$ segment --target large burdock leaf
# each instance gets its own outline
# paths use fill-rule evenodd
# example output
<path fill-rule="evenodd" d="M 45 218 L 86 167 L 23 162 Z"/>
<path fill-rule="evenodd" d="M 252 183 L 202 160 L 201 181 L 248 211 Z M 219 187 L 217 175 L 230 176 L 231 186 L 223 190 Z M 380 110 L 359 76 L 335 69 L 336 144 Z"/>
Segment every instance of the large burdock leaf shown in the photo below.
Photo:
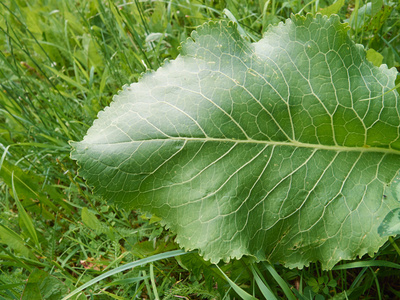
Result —
<path fill-rule="evenodd" d="M 145 75 L 139 82 L 126 87 L 114 100 L 110 107 L 101 112 L 82 142 L 74 143 L 72 156 L 81 166 L 80 174 L 107 200 L 128 209 L 140 208 L 161 217 L 165 225 L 177 234 L 177 242 L 186 249 L 198 249 L 203 256 L 213 262 L 249 255 L 259 260 L 278 262 L 290 267 L 301 267 L 312 261 L 321 261 L 324 268 L 331 268 L 337 261 L 376 251 L 386 239 L 378 234 L 377 228 L 387 214 L 400 205 L 396 198 L 384 196 L 384 191 L 400 170 L 399 95 L 393 90 L 396 71 L 385 66 L 377 67 L 366 61 L 364 48 L 353 43 L 347 36 L 347 25 L 340 23 L 338 17 L 309 16 L 294 16 L 284 24 L 269 28 L 263 39 L 253 45 L 242 38 L 233 24 L 224 22 L 208 23 L 198 28 L 182 46 L 181 55 L 155 72 Z"/>

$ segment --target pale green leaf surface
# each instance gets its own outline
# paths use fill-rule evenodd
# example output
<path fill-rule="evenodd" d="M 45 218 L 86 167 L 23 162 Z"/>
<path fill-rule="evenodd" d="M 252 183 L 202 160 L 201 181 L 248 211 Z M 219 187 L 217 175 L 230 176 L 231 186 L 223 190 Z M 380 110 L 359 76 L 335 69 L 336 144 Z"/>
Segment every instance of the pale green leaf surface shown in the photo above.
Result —
<path fill-rule="evenodd" d="M 387 213 L 400 204 L 392 197 L 384 198 L 383 193 L 400 169 L 399 108 L 397 91 L 393 90 L 396 71 L 385 66 L 376 67 L 366 60 L 364 48 L 353 43 L 347 36 L 347 25 L 341 24 L 337 16 L 325 17 L 317 15 L 315 20 L 309 15 L 305 17 L 295 16 L 275 27 L 269 27 L 263 39 L 253 45 L 242 38 L 233 24 L 224 22 L 208 23 L 198 28 L 182 46 L 181 55 L 155 72 L 147 74 L 138 83 L 127 86 L 99 116 L 82 142 L 74 143 L 72 156 L 81 166 L 80 173 L 107 200 L 129 209 L 141 208 L 162 218 L 165 225 L 177 234 L 177 242 L 186 249 L 198 249 L 203 256 L 213 262 L 249 255 L 259 260 L 282 263 L 290 267 L 301 267 L 312 261 L 321 261 L 324 268 L 331 268 L 337 261 L 376 251 L 387 240 L 378 235 L 377 228 Z"/>
<path fill-rule="evenodd" d="M 389 212 L 384 219 L 378 228 L 378 233 L 382 236 L 392 236 L 399 235 L 400 233 L 400 207 Z"/>
<path fill-rule="evenodd" d="M 399 202 L 397 206 L 392 210 L 388 212 L 386 216 L 384 216 L 383 220 L 379 226 L 377 230 L 378 230 L 378 234 L 382 237 L 395 236 L 400 234 L 400 202 Z M 400 174 L 396 176 L 389 187 L 385 191 L 384 196 L 385 200 L 388 199 L 394 199 L 400 201 Z"/>

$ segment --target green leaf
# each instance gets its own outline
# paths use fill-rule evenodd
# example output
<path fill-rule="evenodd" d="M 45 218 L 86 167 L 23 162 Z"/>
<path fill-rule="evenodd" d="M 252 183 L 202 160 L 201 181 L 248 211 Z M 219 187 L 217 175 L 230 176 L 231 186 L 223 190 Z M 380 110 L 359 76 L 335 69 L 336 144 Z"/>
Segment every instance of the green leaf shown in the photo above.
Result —
<path fill-rule="evenodd" d="M 104 233 L 108 231 L 106 227 L 101 223 L 94 213 L 90 212 L 87 207 L 83 207 L 81 213 L 82 222 L 91 229 L 93 230 L 98 234 Z"/>
<path fill-rule="evenodd" d="M 25 287 L 21 300 L 40 300 L 44 299 L 53 300 L 57 300 L 59 299 L 68 292 L 68 288 L 60 281 L 46 272 L 39 269 L 35 269 L 30 275 Z"/>
<path fill-rule="evenodd" d="M 46 209 L 49 208 L 56 212 L 59 210 L 59 206 L 63 206 L 68 212 L 70 209 L 63 199 L 64 195 L 53 186 L 47 184 L 43 185 L 45 178 L 30 172 L 25 172 L 16 165 L 13 165 L 4 160 L 6 152 L 4 153 L 1 161 L 0 162 L 0 177 L 8 186 L 12 190 L 12 176 L 14 179 L 14 186 L 17 193 L 24 206 L 24 208 L 35 213 L 41 214 L 45 219 L 54 219 L 54 215 Z M 50 199 L 46 195 L 47 193 Z"/>
<path fill-rule="evenodd" d="M 373 49 L 368 49 L 366 54 L 366 58 L 372 63 L 376 66 L 378 67 L 382 64 L 383 58 L 382 54 Z"/>
<path fill-rule="evenodd" d="M 265 280 L 261 275 L 262 275 L 258 268 L 256 264 L 249 264 L 250 270 L 251 270 L 258 287 L 265 298 L 266 299 L 276 300 L 279 298 L 276 298 L 273 292 L 266 281 Z"/>
<path fill-rule="evenodd" d="M 288 285 L 285 281 L 278 273 L 270 264 L 264 262 L 264 266 L 279 285 L 282 289 L 287 299 L 291 300 L 295 300 L 295 298 Z"/>
<path fill-rule="evenodd" d="M 244 300 L 256 300 L 258 299 L 249 294 L 240 287 L 233 281 L 220 269 L 218 265 L 215 265 L 215 266 L 221 273 L 234 291 Z"/>
<path fill-rule="evenodd" d="M 324 282 L 324 278 L 323 277 L 319 277 L 318 280 L 318 284 L 322 285 Z"/>
<path fill-rule="evenodd" d="M 64 297 L 62 300 L 66 300 L 69 299 L 82 291 L 87 288 L 90 287 L 96 283 L 111 276 L 133 268 L 164 259 L 178 256 L 188 254 L 180 250 L 174 250 L 176 251 L 171 251 L 155 255 L 136 261 L 125 264 L 107 272 L 102 274 L 87 282 Z"/>
<path fill-rule="evenodd" d="M 312 287 L 308 286 L 304 288 L 304 295 L 306 299 L 313 300 L 315 295 L 315 292 L 314 292 Z"/>
<path fill-rule="evenodd" d="M 383 0 L 372 0 L 371 3 L 372 3 L 371 6 L 371 15 L 375 15 L 377 13 L 382 10 L 383 6 Z"/>
<path fill-rule="evenodd" d="M 378 228 L 378 231 L 379 235 L 384 237 L 388 236 L 392 236 L 399 235 L 400 233 L 400 208 L 398 208 L 391 211 L 387 214 L 382 222 Z"/>
<path fill-rule="evenodd" d="M 333 279 L 332 279 L 326 284 L 330 287 L 336 287 L 337 285 L 337 281 Z"/>
<path fill-rule="evenodd" d="M 194 253 L 183 256 L 176 257 L 176 259 L 180 265 L 180 266 L 194 274 L 201 277 L 204 277 L 206 288 L 210 291 L 216 288 L 222 296 L 226 292 L 227 288 L 225 277 L 217 270 L 215 266 L 208 261 L 206 261 L 196 253 Z M 224 270 L 224 273 L 229 273 Z"/>
<path fill-rule="evenodd" d="M 28 257 L 32 259 L 36 259 L 35 255 L 34 254 L 29 248 L 25 246 L 25 243 L 22 237 L 15 232 L 9 228 L 4 226 L 5 225 L 0 224 L 0 242 L 4 244 L 5 244 L 18 253 L 25 257 Z"/>
<path fill-rule="evenodd" d="M 310 278 L 307 282 L 308 285 L 311 286 L 317 286 L 319 285 L 318 281 L 314 278 Z"/>
<path fill-rule="evenodd" d="M 176 249 L 176 244 L 172 243 L 166 243 L 165 241 L 157 239 L 156 242 L 152 241 L 145 241 L 136 243 L 130 250 L 132 254 L 138 257 L 142 258 L 147 257 L 168 251 Z"/>
<path fill-rule="evenodd" d="M 315 286 L 313 287 L 312 288 L 312 289 L 314 293 L 318 293 L 319 291 L 319 286 Z"/>
<path fill-rule="evenodd" d="M 250 255 L 259 260 L 278 262 L 290 267 L 302 267 L 312 261 L 321 261 L 323 268 L 332 268 L 338 260 L 355 258 L 366 253 L 373 254 L 387 239 L 378 235 L 377 228 L 387 213 L 400 205 L 396 199 L 382 195 L 400 169 L 400 139 L 399 96 L 393 87 L 397 71 L 384 65 L 376 67 L 366 60 L 364 47 L 352 43 L 347 34 L 348 26 L 340 23 L 338 16 L 296 16 L 274 27 L 269 27 L 262 40 L 253 44 L 243 39 L 234 24 L 225 22 L 207 23 L 197 29 L 182 46 L 181 55 L 155 72 L 146 74 L 139 82 L 126 87 L 114 99 L 113 103 L 100 114 L 82 142 L 73 143 L 72 158 L 78 160 L 81 175 L 108 201 L 127 209 L 140 209 L 161 217 L 163 224 L 177 234 L 177 242 L 187 250 L 197 249 L 204 258 L 213 262 Z"/>
<path fill-rule="evenodd" d="M 365 261 L 360 261 L 354 262 L 338 265 L 333 268 L 333 270 L 345 270 L 353 268 L 378 267 L 384 267 L 398 269 L 400 270 L 400 265 L 392 262 L 387 261 L 375 260 L 377 261 L 371 260 L 367 260 Z"/>
<path fill-rule="evenodd" d="M 17 208 L 18 209 L 19 221 L 21 229 L 25 232 L 28 237 L 33 240 L 34 243 L 37 248 L 40 248 L 40 245 L 37 233 L 35 227 L 31 218 L 27 213 L 21 203 L 18 197 L 16 190 L 15 189 L 13 172 L 12 175 L 12 182 L 13 196 L 16 202 Z"/>
<path fill-rule="evenodd" d="M 337 14 L 340 10 L 344 4 L 345 2 L 345 0 L 338 0 L 329 6 L 325 8 L 321 9 L 320 13 L 327 16 L 331 16 L 333 14 Z"/>
<path fill-rule="evenodd" d="M 377 229 L 378 234 L 382 237 L 386 237 L 393 236 L 400 234 L 400 176 L 396 176 L 392 182 L 390 186 L 385 189 L 384 196 L 385 200 L 388 199 L 393 201 L 397 201 L 397 205 L 385 215 L 378 228 Z"/>

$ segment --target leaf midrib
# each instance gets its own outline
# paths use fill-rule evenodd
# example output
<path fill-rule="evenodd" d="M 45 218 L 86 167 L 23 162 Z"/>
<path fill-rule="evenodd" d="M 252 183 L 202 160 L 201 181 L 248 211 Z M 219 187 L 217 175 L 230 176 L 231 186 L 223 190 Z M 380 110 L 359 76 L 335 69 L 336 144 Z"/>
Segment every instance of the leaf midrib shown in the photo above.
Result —
<path fill-rule="evenodd" d="M 120 145 L 132 143 L 158 142 L 161 141 L 182 141 L 186 142 L 190 141 L 209 142 L 221 142 L 225 143 L 227 142 L 239 144 L 259 144 L 275 146 L 284 146 L 302 148 L 308 148 L 320 150 L 336 151 L 347 152 L 376 152 L 380 153 L 400 155 L 400 151 L 392 148 L 368 147 L 370 146 L 360 147 L 355 147 L 335 145 L 330 145 L 314 144 L 306 143 L 295 141 L 286 142 L 274 141 L 269 141 L 249 139 L 242 140 L 225 138 L 209 138 L 211 137 L 203 138 L 177 137 L 168 137 L 166 138 L 152 139 L 138 140 L 134 140 L 125 142 L 107 143 L 98 143 L 97 145 Z"/>

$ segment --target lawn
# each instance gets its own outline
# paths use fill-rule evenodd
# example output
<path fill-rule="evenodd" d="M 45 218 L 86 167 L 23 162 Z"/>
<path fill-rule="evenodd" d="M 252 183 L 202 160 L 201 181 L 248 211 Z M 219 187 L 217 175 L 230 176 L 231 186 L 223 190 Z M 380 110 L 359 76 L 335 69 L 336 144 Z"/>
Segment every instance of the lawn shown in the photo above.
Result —
<path fill-rule="evenodd" d="M 366 255 L 351 261 L 342 260 L 328 271 L 319 262 L 313 262 L 301 268 L 288 268 L 279 263 L 267 261 L 255 262 L 249 257 L 213 264 L 194 251 L 185 253 L 177 243 L 175 233 L 162 227 L 158 216 L 139 210 L 122 209 L 95 192 L 78 171 L 78 163 L 70 157 L 72 148 L 69 142 L 82 140 L 98 115 L 126 85 L 140 81 L 143 74 L 158 70 L 167 60 L 172 61 L 180 55 L 180 46 L 198 26 L 210 21 L 226 20 L 236 24 L 240 34 L 248 43 L 259 41 L 267 30 L 295 14 L 337 14 L 342 22 L 349 23 L 349 39 L 363 45 L 369 62 L 376 66 L 383 64 L 400 72 L 400 4 L 396 1 L 366 1 L 352 0 L 324 1 L 258 0 L 192 1 L 180 0 L 158 1 L 114 1 L 100 0 L 64 1 L 60 0 L 0 1 L 0 264 L 0 299 L 120 299 L 393 299 L 400 298 L 400 235 L 392 234 L 374 256 Z M 395 89 L 399 92 L 400 75 Z"/>

